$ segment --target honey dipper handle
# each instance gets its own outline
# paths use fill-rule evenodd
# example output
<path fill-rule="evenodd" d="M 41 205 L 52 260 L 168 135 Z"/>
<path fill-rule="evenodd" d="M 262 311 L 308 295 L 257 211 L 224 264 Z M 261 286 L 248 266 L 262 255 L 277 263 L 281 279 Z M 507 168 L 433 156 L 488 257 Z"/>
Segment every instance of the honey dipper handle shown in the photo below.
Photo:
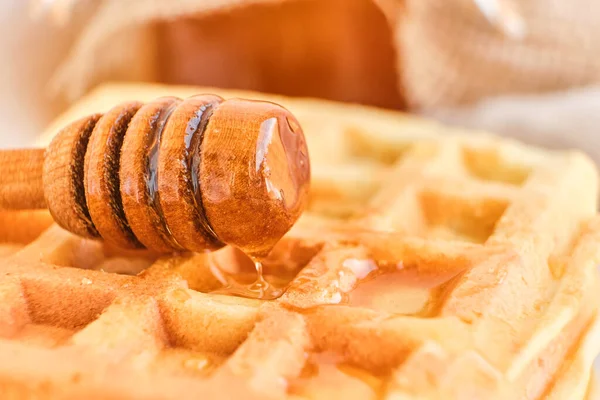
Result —
<path fill-rule="evenodd" d="M 21 210 L 46 208 L 42 179 L 45 149 L 16 149 L 14 150 L 0 150 L 0 209 L 8 209 Z"/>

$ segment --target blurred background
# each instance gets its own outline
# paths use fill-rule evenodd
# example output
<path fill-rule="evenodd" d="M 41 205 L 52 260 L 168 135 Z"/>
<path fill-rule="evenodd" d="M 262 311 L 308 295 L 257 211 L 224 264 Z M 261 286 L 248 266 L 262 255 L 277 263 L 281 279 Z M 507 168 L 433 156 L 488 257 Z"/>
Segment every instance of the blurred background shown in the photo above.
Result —
<path fill-rule="evenodd" d="M 58 113 L 103 81 L 145 81 L 215 86 L 346 101 L 418 113 L 452 124 L 489 130 L 547 147 L 580 147 L 600 161 L 600 68 L 600 2 L 591 0 L 176 0 L 3 0 L 0 4 L 0 90 L 1 145 L 14 147 L 30 143 Z"/>

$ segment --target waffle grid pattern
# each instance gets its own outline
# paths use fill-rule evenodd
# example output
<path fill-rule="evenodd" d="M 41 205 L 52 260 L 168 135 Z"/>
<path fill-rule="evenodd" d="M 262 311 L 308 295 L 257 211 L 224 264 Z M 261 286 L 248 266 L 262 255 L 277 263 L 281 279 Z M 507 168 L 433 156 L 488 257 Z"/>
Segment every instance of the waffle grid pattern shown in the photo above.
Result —
<path fill-rule="evenodd" d="M 326 398 L 334 394 L 348 398 L 443 399 L 508 398 L 546 399 L 585 398 L 592 355 L 598 349 L 597 304 L 600 221 L 595 215 L 597 182 L 595 166 L 578 153 L 550 153 L 494 137 L 454 131 L 397 114 L 353 106 L 274 98 L 292 111 L 304 127 L 314 168 L 310 208 L 265 262 L 265 271 L 287 281 L 287 292 L 273 302 L 209 293 L 223 286 L 214 267 L 233 271 L 245 269 L 245 259 L 231 247 L 214 253 L 160 257 L 146 252 L 125 253 L 74 237 L 52 224 L 45 212 L 0 214 L 0 392 L 7 398 L 233 398 Z M 86 104 L 123 101 L 130 87 L 106 87 L 95 92 L 71 113 L 81 113 Z M 420 307 L 399 313 L 389 310 L 406 301 L 405 293 L 424 282 L 432 282 Z M 135 88 L 139 100 L 159 96 L 164 91 L 184 97 L 193 89 L 150 87 Z M 383 279 L 401 285 L 367 291 L 368 299 L 389 298 L 356 305 L 357 291 Z"/>

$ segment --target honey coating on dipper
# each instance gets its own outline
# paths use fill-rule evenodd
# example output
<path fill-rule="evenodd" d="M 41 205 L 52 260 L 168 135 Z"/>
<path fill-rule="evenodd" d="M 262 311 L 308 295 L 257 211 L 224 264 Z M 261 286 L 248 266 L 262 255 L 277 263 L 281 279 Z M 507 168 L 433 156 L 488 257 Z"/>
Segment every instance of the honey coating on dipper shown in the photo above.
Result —
<path fill-rule="evenodd" d="M 226 243 L 232 243 L 258 261 L 269 253 L 275 244 L 289 229 L 306 204 L 309 189 L 310 171 L 307 149 L 303 134 L 295 117 L 284 108 L 272 103 L 233 99 L 215 107 L 206 128 L 200 152 L 202 159 L 198 173 L 202 198 L 207 218 L 218 238 Z"/>
<path fill-rule="evenodd" d="M 143 105 L 132 119 L 124 139 L 121 154 L 120 175 L 122 203 L 127 220 L 136 237 L 145 247 L 164 252 L 183 250 L 173 237 L 172 232 L 165 220 L 163 210 L 159 200 L 158 185 L 159 176 L 158 171 L 158 154 L 164 128 L 169 118 L 181 101 L 172 97 L 164 97 Z"/>
<path fill-rule="evenodd" d="M 223 102 L 222 98 L 212 95 L 202 95 L 189 98 L 173 111 L 165 125 L 160 146 L 157 165 L 159 178 L 157 188 L 164 218 L 167 226 L 174 226 L 178 228 L 170 232 L 176 242 L 183 248 L 194 251 L 215 250 L 225 245 L 216 236 L 206 217 L 202 201 L 198 173 L 199 166 L 202 160 L 200 147 L 202 143 L 205 129 L 214 107 Z"/>

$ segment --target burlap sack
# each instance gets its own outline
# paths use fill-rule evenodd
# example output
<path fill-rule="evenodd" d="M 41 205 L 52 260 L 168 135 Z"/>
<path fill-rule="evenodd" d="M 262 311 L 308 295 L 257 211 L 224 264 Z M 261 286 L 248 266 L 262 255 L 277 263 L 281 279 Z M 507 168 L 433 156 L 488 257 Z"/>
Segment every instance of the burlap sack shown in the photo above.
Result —
<path fill-rule="evenodd" d="M 552 1 L 546 0 L 406 0 L 406 14 L 395 27 L 395 36 L 398 47 L 406 56 L 402 65 L 404 86 L 410 103 L 421 108 L 445 107 L 469 104 L 485 98 L 506 94 L 539 93 L 555 91 L 591 84 L 600 81 L 600 25 L 598 21 L 600 2 L 593 0 Z"/>
<path fill-rule="evenodd" d="M 541 0 L 372 0 L 386 16 L 390 28 L 389 33 L 396 52 L 397 89 L 414 109 L 427 109 L 469 104 L 485 98 L 505 94 L 546 92 L 586 85 L 600 81 L 600 25 L 596 22 L 600 11 L 600 2 L 593 0 L 554 1 Z M 156 80 L 161 55 L 157 53 L 157 33 L 152 29 L 154 22 L 184 18 L 191 15 L 198 17 L 267 3 L 274 7 L 287 0 L 103 0 L 55 76 L 53 83 L 54 88 L 75 97 L 97 82 L 109 78 Z M 316 3 L 327 4 L 328 0 L 312 0 Z M 310 31 L 311 21 L 306 20 L 306 29 Z M 342 1 L 337 7 L 346 7 Z"/>

